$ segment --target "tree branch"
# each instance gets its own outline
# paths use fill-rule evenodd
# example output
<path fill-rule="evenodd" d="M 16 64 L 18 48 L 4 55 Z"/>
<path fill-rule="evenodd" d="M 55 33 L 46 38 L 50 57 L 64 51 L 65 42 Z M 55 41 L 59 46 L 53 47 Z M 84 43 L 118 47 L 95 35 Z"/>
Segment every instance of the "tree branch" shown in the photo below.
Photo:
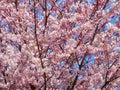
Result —
<path fill-rule="evenodd" d="M 41 56 L 42 54 L 40 49 L 39 44 L 37 33 L 37 26 L 36 13 L 36 9 L 35 11 L 36 7 L 35 9 L 36 4 L 34 0 L 34 20 L 35 26 L 34 31 L 36 42 L 39 55 L 39 56 L 41 63 L 42 68 L 44 69 L 43 60 L 42 62 Z M 45 83 L 44 90 L 46 90 L 46 83 L 47 85 L 46 80 L 46 75 L 45 71 L 43 75 L 44 81 L 44 85 Z"/>
<path fill-rule="evenodd" d="M 93 36 L 91 40 L 90 44 L 91 46 L 93 42 L 97 33 L 98 29 L 98 24 L 94 32 Z"/>

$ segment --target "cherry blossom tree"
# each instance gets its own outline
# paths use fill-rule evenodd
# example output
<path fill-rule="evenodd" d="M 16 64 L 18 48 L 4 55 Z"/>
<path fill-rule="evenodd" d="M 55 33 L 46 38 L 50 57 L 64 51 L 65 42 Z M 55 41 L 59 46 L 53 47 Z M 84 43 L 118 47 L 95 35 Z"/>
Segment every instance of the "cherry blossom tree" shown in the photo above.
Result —
<path fill-rule="evenodd" d="M 120 88 L 120 7 L 120 0 L 0 0 L 0 90 L 115 90 L 116 88 Z M 114 19 L 113 23 L 110 22 Z"/>

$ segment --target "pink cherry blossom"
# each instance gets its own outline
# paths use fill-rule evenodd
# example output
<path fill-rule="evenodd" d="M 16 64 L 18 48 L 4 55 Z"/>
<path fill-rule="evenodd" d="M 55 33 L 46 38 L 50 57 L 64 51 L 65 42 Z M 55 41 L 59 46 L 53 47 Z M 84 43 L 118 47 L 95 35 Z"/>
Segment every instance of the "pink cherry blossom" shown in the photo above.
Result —
<path fill-rule="evenodd" d="M 120 10 L 119 8 L 120 4 L 120 0 L 0 0 L 0 90 L 115 90 L 116 88 L 120 89 L 120 31 L 119 18 Z"/>

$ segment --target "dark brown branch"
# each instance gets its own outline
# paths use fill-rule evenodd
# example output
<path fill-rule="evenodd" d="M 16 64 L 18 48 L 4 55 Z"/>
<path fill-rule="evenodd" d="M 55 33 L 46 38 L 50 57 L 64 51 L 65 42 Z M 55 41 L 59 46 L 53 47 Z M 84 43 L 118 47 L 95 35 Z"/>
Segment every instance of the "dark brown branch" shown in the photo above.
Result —
<path fill-rule="evenodd" d="M 84 65 L 84 63 L 85 59 L 88 54 L 88 52 L 86 51 L 80 64 L 79 65 L 79 70 L 81 70 Z M 67 90 L 73 90 L 78 78 L 78 75 L 77 75 L 74 80 L 71 86 L 72 86 L 71 89 L 69 85 L 67 88 Z M 92 45 L 92 41 L 93 42 L 98 30 L 98 23 L 94 33 L 92 38 L 91 41 L 90 45 Z M 80 39 L 76 47 L 75 47 L 76 49 L 79 45 L 80 43 Z M 77 59 L 77 61 L 78 61 L 78 60 Z"/>
<path fill-rule="evenodd" d="M 78 75 L 77 75 L 71 85 L 67 87 L 67 90 L 74 90 L 74 88 L 76 84 L 78 79 Z"/>
<path fill-rule="evenodd" d="M 34 85 L 30 84 L 29 83 L 31 90 L 35 90 L 36 89 Z"/>
<path fill-rule="evenodd" d="M 52 1 L 53 5 L 50 10 L 54 10 L 52 9 L 54 8 L 56 3 L 58 0 L 54 0 L 56 1 Z"/>
<path fill-rule="evenodd" d="M 80 0 L 80 2 L 81 4 L 83 0 Z"/>
<path fill-rule="evenodd" d="M 59 46 L 62 51 L 63 54 L 64 52 L 64 50 L 62 46 L 61 45 L 60 43 Z"/>
<path fill-rule="evenodd" d="M 75 49 L 79 46 L 81 42 L 83 37 L 82 36 L 82 32 L 81 32 L 78 37 L 79 37 L 79 40 L 75 48 Z"/>
<path fill-rule="evenodd" d="M 47 82 L 46 78 L 46 74 L 45 71 L 43 75 L 44 79 L 44 90 L 48 89 L 47 88 Z"/>
<path fill-rule="evenodd" d="M 70 86 L 67 87 L 67 90 L 74 90 L 74 86 L 76 85 L 78 79 L 78 75 L 76 75 L 75 78 Z M 87 55 L 88 54 L 87 51 L 86 51 L 80 64 L 79 65 L 79 70 L 81 70 L 84 65 L 84 62 Z"/>
<path fill-rule="evenodd" d="M 105 5 L 104 3 L 103 9 L 105 9 L 109 1 L 110 0 L 105 0 Z"/>
<path fill-rule="evenodd" d="M 45 14 L 44 18 L 45 16 L 44 20 L 45 18 L 44 23 L 45 29 L 43 31 L 43 37 L 44 35 L 47 24 L 49 15 L 50 15 L 50 13 L 48 14 L 47 10 L 48 12 L 47 7 L 47 0 L 44 0 L 44 9 L 43 9 L 45 12 Z"/>
<path fill-rule="evenodd" d="M 54 73 L 52 76 L 46 79 L 46 82 L 50 80 L 54 75 Z M 44 84 L 43 83 L 39 89 L 40 90 L 41 90 L 42 87 L 46 85 Z"/>
<path fill-rule="evenodd" d="M 5 71 L 2 71 L 2 76 L 3 74 L 5 85 L 7 83 Z"/>
<path fill-rule="evenodd" d="M 42 68 L 44 69 L 44 67 L 43 62 L 41 58 L 42 54 L 40 49 L 39 44 L 37 33 L 37 26 L 36 13 L 36 12 L 35 8 L 36 4 L 34 0 L 34 20 L 35 26 L 34 31 L 36 42 L 39 55 L 39 56 L 41 63 Z M 46 83 L 47 85 L 46 80 L 46 74 L 45 71 L 43 75 L 44 81 L 44 90 L 46 90 Z"/>
<path fill-rule="evenodd" d="M 101 90 L 103 90 L 109 83 L 107 80 L 101 88 Z"/>
<path fill-rule="evenodd" d="M 45 7 L 45 28 L 47 24 L 47 17 L 48 19 L 47 12 L 47 0 L 44 0 L 45 5 L 44 3 Z"/>
<path fill-rule="evenodd" d="M 31 2 L 30 0 L 29 0 L 29 6 Z"/>
<path fill-rule="evenodd" d="M 109 69 L 117 62 L 117 58 L 108 68 Z"/>
<path fill-rule="evenodd" d="M 105 82 L 107 82 L 107 78 L 109 73 L 107 70 L 105 77 Z"/>
<path fill-rule="evenodd" d="M 73 90 L 75 85 L 76 85 L 78 79 L 78 75 L 77 75 L 74 80 L 71 86 L 71 89 L 69 90 Z"/>
<path fill-rule="evenodd" d="M 87 55 L 88 54 L 87 51 L 86 51 L 81 62 L 79 66 L 79 70 L 81 70 L 84 65 L 84 62 Z"/>
<path fill-rule="evenodd" d="M 99 4 L 99 0 L 96 0 L 94 7 L 94 8 L 90 17 L 90 18 L 94 17 L 95 14 L 98 9 Z"/>
<path fill-rule="evenodd" d="M 102 87 L 101 86 L 101 90 L 103 90 L 108 84 L 109 86 L 109 83 L 119 78 L 120 78 L 120 76 L 116 76 L 118 77 L 113 77 L 109 79 L 111 80 L 106 81 Z"/>
<path fill-rule="evenodd" d="M 114 80 L 118 79 L 120 76 L 115 76 L 117 77 L 113 76 L 108 80 L 107 77 L 109 73 L 109 72 L 108 70 L 105 76 L 105 81 L 102 87 L 101 86 L 101 90 L 102 90 L 108 85 L 110 85 L 108 84 Z M 116 60 L 115 60 L 108 69 L 112 68 L 112 66 L 118 61 Z M 115 73 L 116 74 L 119 69 L 120 68 L 118 68 Z"/>
<path fill-rule="evenodd" d="M 41 51 L 39 45 L 38 37 L 37 32 L 37 22 L 36 17 L 35 4 L 35 0 L 34 2 L 34 20 L 35 26 L 34 30 L 35 38 L 37 46 L 38 52 L 39 52 L 39 56 L 41 63 L 42 68 L 44 68 L 43 63 L 41 59 Z"/>
<path fill-rule="evenodd" d="M 90 44 L 91 46 L 93 42 L 97 33 L 98 29 L 98 24 L 94 32 L 93 36 L 91 40 Z"/>
<path fill-rule="evenodd" d="M 108 68 L 105 78 L 105 82 L 107 82 L 107 77 L 109 73 L 109 71 L 108 71 L 117 61 L 116 59 Z"/>
<path fill-rule="evenodd" d="M 18 0 L 15 0 L 15 5 L 17 12 L 18 10 Z"/>

